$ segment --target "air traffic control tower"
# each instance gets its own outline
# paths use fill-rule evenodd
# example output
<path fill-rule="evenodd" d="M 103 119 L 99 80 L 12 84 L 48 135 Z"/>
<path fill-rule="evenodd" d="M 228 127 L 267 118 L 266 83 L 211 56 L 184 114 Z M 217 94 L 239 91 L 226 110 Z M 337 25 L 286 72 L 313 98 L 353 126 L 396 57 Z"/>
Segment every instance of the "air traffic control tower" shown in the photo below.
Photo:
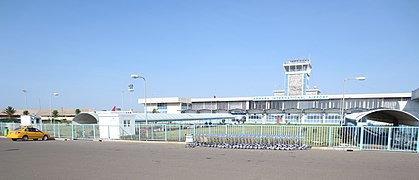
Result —
<path fill-rule="evenodd" d="M 275 96 L 297 96 L 314 95 L 318 95 L 320 94 L 320 90 L 316 88 L 312 89 L 309 88 L 310 75 L 312 68 L 312 66 L 310 60 L 291 60 L 287 62 L 283 64 L 283 65 L 285 72 L 285 90 L 275 90 L 274 93 Z"/>

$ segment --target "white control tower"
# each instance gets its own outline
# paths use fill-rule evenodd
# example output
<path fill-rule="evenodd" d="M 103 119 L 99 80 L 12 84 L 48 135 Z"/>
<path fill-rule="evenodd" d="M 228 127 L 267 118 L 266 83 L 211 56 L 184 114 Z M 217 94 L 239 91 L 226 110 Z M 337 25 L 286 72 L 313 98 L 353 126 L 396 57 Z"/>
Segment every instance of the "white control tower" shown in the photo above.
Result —
<path fill-rule="evenodd" d="M 294 96 L 313 95 L 317 95 L 321 92 L 317 89 L 310 89 L 309 87 L 310 75 L 312 68 L 312 66 L 310 60 L 306 59 L 303 60 L 291 60 L 283 64 L 283 65 L 285 72 L 285 90 L 275 91 L 274 92 L 275 95 L 284 96 Z"/>

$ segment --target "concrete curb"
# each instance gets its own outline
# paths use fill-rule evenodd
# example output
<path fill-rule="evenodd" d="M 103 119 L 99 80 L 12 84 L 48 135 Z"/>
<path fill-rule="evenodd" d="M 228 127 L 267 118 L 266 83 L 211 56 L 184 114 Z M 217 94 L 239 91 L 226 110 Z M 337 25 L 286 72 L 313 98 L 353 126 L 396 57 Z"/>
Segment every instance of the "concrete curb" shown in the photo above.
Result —
<path fill-rule="evenodd" d="M 361 151 L 360 149 L 354 148 L 345 148 L 329 147 L 313 147 L 310 149 L 317 150 L 328 150 L 343 151 Z"/>

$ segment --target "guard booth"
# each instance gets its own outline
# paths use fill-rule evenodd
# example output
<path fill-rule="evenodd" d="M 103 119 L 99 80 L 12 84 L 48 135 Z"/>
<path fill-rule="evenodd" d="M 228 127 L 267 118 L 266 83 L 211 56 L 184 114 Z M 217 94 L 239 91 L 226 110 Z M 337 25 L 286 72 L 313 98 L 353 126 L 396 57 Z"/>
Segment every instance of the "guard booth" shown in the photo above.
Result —
<path fill-rule="evenodd" d="M 126 136 L 130 136 L 135 135 L 135 115 L 130 111 L 97 111 L 95 112 L 86 112 L 78 114 L 73 120 L 73 125 L 76 133 L 75 137 L 79 138 L 78 137 L 76 129 L 83 129 L 81 133 L 85 132 L 85 129 L 94 126 L 94 129 L 98 128 L 99 132 L 99 139 L 120 139 Z M 81 137 L 86 137 L 82 133 Z M 95 138 L 98 136 L 90 136 Z"/>
<path fill-rule="evenodd" d="M 99 125 L 100 137 L 102 139 L 124 139 L 124 137 L 129 136 L 135 135 L 135 115 L 130 111 L 98 111 L 100 112 L 96 112 L 99 118 L 98 125 Z"/>

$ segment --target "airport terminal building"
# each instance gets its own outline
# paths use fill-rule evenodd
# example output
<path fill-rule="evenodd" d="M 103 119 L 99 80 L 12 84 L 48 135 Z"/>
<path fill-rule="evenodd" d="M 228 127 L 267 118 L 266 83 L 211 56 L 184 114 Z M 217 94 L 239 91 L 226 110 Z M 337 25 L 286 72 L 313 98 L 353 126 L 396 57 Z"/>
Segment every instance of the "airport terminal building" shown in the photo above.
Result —
<path fill-rule="evenodd" d="M 237 121 L 249 123 L 275 123 L 279 124 L 283 123 L 300 124 L 337 124 L 341 123 L 344 117 L 351 117 L 348 115 L 359 113 L 375 115 L 359 117 L 358 121 L 366 123 L 370 120 L 383 118 L 390 119 L 394 118 L 398 119 L 402 118 L 413 119 L 411 125 L 419 125 L 417 122 L 419 115 L 419 89 L 412 92 L 400 93 L 355 94 L 325 95 L 321 94 L 319 89 L 315 88 L 310 88 L 309 83 L 312 66 L 310 60 L 291 60 L 283 64 L 285 72 L 285 90 L 275 90 L 272 96 L 261 96 L 221 98 L 217 97 L 203 98 L 182 98 L 178 97 L 160 98 L 147 98 L 147 112 L 154 112 L 170 114 L 189 113 L 229 113 L 238 116 Z M 145 99 L 138 99 L 138 103 L 145 104 Z M 386 122 L 393 123 L 391 120 Z"/>

